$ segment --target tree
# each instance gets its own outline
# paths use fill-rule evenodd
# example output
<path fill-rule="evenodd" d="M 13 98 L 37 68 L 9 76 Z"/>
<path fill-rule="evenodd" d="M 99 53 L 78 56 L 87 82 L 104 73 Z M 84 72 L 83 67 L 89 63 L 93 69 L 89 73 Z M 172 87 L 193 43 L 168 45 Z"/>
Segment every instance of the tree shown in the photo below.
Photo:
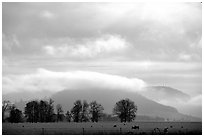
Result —
<path fill-rule="evenodd" d="M 10 101 L 6 100 L 5 99 L 2 103 L 2 122 L 5 122 L 4 115 L 5 117 L 5 112 L 9 109 L 11 105 Z"/>
<path fill-rule="evenodd" d="M 47 110 L 48 108 L 46 118 L 46 122 L 53 122 L 54 117 L 53 119 L 54 115 L 54 104 L 53 106 L 54 101 L 51 99 L 49 99 L 48 106 Z"/>
<path fill-rule="evenodd" d="M 82 109 L 80 119 L 81 122 L 85 122 L 89 121 L 89 116 L 87 115 L 89 115 L 88 111 L 89 103 L 88 105 L 87 101 L 84 100 L 82 105 Z"/>
<path fill-rule="evenodd" d="M 41 100 L 39 103 L 39 107 L 38 105 L 39 109 L 39 122 L 47 122 L 47 117 L 46 117 L 48 113 L 48 102 L 46 101 Z"/>
<path fill-rule="evenodd" d="M 98 122 L 98 119 L 102 116 L 102 112 L 104 109 L 102 105 L 97 103 L 96 101 L 92 101 L 90 104 L 90 108 L 91 118 L 92 122 Z"/>
<path fill-rule="evenodd" d="M 26 104 L 25 111 L 25 115 L 27 119 L 27 122 L 53 122 L 54 113 L 54 109 L 53 102 L 55 102 L 51 99 L 48 101 L 50 102 L 42 100 L 38 101 L 31 101 Z"/>
<path fill-rule="evenodd" d="M 71 110 L 71 114 L 72 112 L 74 122 L 79 122 L 80 118 L 80 114 L 82 110 L 82 104 L 80 100 L 77 100 L 74 104 L 73 108 Z"/>
<path fill-rule="evenodd" d="M 62 106 L 59 104 L 56 105 L 57 115 L 57 122 L 60 121 L 62 121 L 62 117 L 63 111 Z"/>
<path fill-rule="evenodd" d="M 30 101 L 32 102 L 28 102 L 26 105 L 25 110 L 25 117 L 27 118 L 27 122 L 33 122 L 31 123 L 35 122 L 35 123 L 39 121 L 39 105 L 38 101 Z"/>
<path fill-rule="evenodd" d="M 22 122 L 22 112 L 13 105 L 10 109 L 10 111 L 9 122 L 13 123 L 17 123 Z"/>
<path fill-rule="evenodd" d="M 67 111 L 66 114 L 66 119 L 68 122 L 72 122 L 71 121 L 72 116 L 70 111 Z"/>
<path fill-rule="evenodd" d="M 120 118 L 121 122 L 126 122 L 126 121 L 130 122 L 130 121 L 134 120 L 135 116 L 136 118 L 137 107 L 134 103 L 134 102 L 128 99 L 123 99 L 119 101 L 118 101 L 115 106 L 113 110 L 114 115 L 115 114 Z"/>

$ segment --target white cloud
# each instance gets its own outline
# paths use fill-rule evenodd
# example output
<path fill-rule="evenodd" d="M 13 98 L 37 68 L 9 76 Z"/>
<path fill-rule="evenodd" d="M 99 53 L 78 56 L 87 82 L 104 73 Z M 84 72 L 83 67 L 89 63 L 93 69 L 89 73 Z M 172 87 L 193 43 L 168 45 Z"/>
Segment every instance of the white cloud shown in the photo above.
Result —
<path fill-rule="evenodd" d="M 182 3 L 175 3 L 177 4 L 170 3 L 172 4 L 166 3 L 147 3 L 144 5 L 143 12 L 143 19 L 155 21 L 157 21 L 161 23 L 167 24 L 174 23 L 178 23 L 182 17 L 185 16 L 185 13 L 188 12 L 189 8 L 189 5 Z M 173 26 L 176 27 L 178 26 Z"/>
<path fill-rule="evenodd" d="M 38 70 L 35 74 L 21 75 L 16 75 L 4 76 L 3 79 L 3 94 L 5 94 L 11 92 L 17 92 L 24 91 L 31 92 L 46 91 L 57 92 L 66 89 L 87 89 L 91 88 L 106 89 L 123 89 L 123 90 L 135 92 L 146 86 L 146 84 L 143 80 L 135 78 L 131 79 L 125 77 L 114 75 L 110 75 L 101 73 L 85 71 L 81 71 L 59 72 L 55 72 L 43 69 L 38 69 Z"/>
<path fill-rule="evenodd" d="M 183 53 L 180 53 L 179 56 L 179 60 L 188 61 L 190 61 L 192 57 L 191 55 Z"/>
<path fill-rule="evenodd" d="M 49 45 L 48 45 L 44 47 L 44 51 L 45 50 L 47 54 L 51 55 L 55 55 L 56 49 L 53 49 L 55 48 Z"/>
<path fill-rule="evenodd" d="M 55 15 L 51 12 L 47 10 L 45 10 L 41 12 L 41 16 L 45 18 L 51 19 L 54 18 Z"/>
<path fill-rule="evenodd" d="M 7 75 L 2 77 L 2 88 L 3 94 L 14 92 L 20 92 L 24 91 L 29 92 L 33 92 L 37 94 L 41 91 L 47 91 L 55 93 L 66 89 L 80 91 L 85 91 L 93 89 L 98 92 L 105 90 L 115 90 L 127 92 L 136 92 L 143 95 L 142 92 L 144 88 L 148 86 L 146 82 L 140 79 L 136 78 L 129 78 L 122 76 L 88 71 L 72 71 L 60 72 L 52 71 L 40 68 L 36 73 L 16 75 Z M 200 94 L 199 96 L 193 97 L 189 100 L 185 101 L 177 99 L 177 101 L 173 101 L 174 99 L 168 96 L 169 99 L 162 99 L 158 101 L 153 95 L 150 99 L 162 104 L 175 107 L 181 112 L 194 115 L 188 108 L 196 108 L 196 110 L 199 110 L 201 105 L 202 100 L 202 96 Z M 158 97 L 162 97 L 163 93 L 160 93 L 155 96 Z M 148 96 L 144 94 L 144 96 Z"/>
<path fill-rule="evenodd" d="M 145 59 L 171 61 L 178 61 L 178 55 L 182 50 L 188 54 L 192 54 L 193 51 L 201 57 L 200 49 L 194 50 L 189 49 L 188 45 L 193 43 L 197 44 L 197 40 L 201 37 L 201 29 L 202 25 L 201 16 L 201 7 L 200 3 L 175 3 L 177 4 L 170 3 L 166 4 L 160 3 L 140 3 L 135 4 L 129 3 L 97 3 L 93 4 L 85 3 L 65 3 L 61 4 L 57 3 L 52 4 L 38 4 L 37 6 L 34 4 L 27 5 L 21 4 L 22 5 L 15 4 L 14 8 L 8 4 L 4 5 L 3 24 L 3 32 L 6 34 L 17 34 L 22 42 L 22 49 L 18 50 L 13 50 L 13 54 L 20 52 L 19 56 L 28 54 L 30 56 L 33 54 L 38 56 L 40 58 L 42 46 L 50 45 L 46 53 L 53 56 L 56 55 L 56 57 L 63 56 L 69 56 L 76 57 L 80 55 L 82 59 L 86 57 L 92 58 L 105 53 L 109 53 L 115 49 L 114 45 L 110 46 L 89 46 L 88 44 L 94 45 L 99 43 L 93 41 L 101 40 L 107 42 L 111 41 L 102 38 L 94 39 L 92 38 L 105 34 L 119 34 L 112 37 L 117 38 L 122 38 L 127 44 L 126 40 L 134 47 L 126 54 L 121 54 L 120 57 L 124 58 L 128 57 L 132 59 L 139 60 Z M 75 39 L 78 42 L 85 38 L 89 39 L 89 42 L 77 44 L 69 43 L 64 43 L 56 44 L 52 42 L 63 38 L 68 37 Z M 200 61 L 198 57 L 192 57 L 191 60 Z M 50 43 L 44 43 L 47 39 Z M 27 20 L 23 20 L 26 16 Z M 50 47 L 52 47 L 51 51 L 50 53 Z M 12 54 L 8 56 L 14 56 Z M 46 47 L 44 49 L 46 52 Z"/>
<path fill-rule="evenodd" d="M 57 56 L 64 57 L 76 57 L 81 58 L 86 57 L 91 58 L 99 55 L 112 53 L 116 53 L 124 50 L 128 48 L 129 44 L 125 39 L 118 35 L 102 35 L 104 36 L 94 39 L 87 39 L 82 42 L 84 43 L 76 44 L 70 44 L 69 46 L 69 43 L 59 43 L 59 45 L 47 45 L 43 47 L 43 50 L 49 55 L 51 55 L 57 57 Z"/>

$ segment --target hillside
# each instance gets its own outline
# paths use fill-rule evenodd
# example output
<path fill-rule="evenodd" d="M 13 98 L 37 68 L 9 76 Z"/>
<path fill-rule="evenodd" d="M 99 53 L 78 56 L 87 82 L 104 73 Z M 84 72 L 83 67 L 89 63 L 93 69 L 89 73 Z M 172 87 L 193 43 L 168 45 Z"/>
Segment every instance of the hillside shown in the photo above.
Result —
<path fill-rule="evenodd" d="M 164 86 L 150 86 L 145 88 L 140 92 L 143 96 L 144 96 L 150 99 L 155 101 L 160 102 L 164 101 L 165 102 L 182 101 L 188 101 L 190 98 L 190 96 L 186 94 L 181 91 L 170 87 Z"/>
<path fill-rule="evenodd" d="M 57 93 L 52 96 L 52 97 L 55 101 L 56 104 L 60 103 L 61 104 L 65 110 L 70 110 L 72 107 L 74 102 L 78 99 L 82 100 L 86 100 L 89 102 L 95 100 L 103 105 L 104 109 L 104 112 L 107 113 L 111 114 L 114 106 L 117 101 L 124 98 L 128 98 L 134 101 L 138 108 L 138 110 L 137 114 L 139 115 L 143 115 L 155 117 L 162 117 L 166 119 L 175 120 L 193 120 L 193 118 L 182 114 L 178 112 L 175 108 L 168 106 L 163 105 L 149 99 L 135 92 L 126 92 L 113 90 L 109 90 L 105 89 L 101 91 L 92 89 L 84 91 L 72 90 L 65 90 Z"/>

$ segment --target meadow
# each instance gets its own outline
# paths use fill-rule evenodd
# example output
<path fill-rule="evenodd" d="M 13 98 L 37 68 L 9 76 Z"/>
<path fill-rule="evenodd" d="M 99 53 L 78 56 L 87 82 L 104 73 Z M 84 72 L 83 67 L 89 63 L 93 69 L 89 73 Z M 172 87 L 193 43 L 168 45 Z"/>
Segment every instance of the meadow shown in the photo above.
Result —
<path fill-rule="evenodd" d="M 93 123 L 89 122 L 83 123 L 75 123 L 73 122 L 69 123 L 61 122 L 59 123 L 3 123 L 2 126 L 2 134 L 5 135 L 84 135 L 90 135 L 94 134 L 99 135 L 103 135 L 134 134 L 140 134 L 144 135 L 161 134 L 168 134 L 179 135 L 177 134 L 186 135 L 201 135 L 202 133 L 202 122 L 132 122 L 128 123 L 110 122 L 103 122 Z M 131 128 L 135 125 L 140 128 L 135 129 Z"/>

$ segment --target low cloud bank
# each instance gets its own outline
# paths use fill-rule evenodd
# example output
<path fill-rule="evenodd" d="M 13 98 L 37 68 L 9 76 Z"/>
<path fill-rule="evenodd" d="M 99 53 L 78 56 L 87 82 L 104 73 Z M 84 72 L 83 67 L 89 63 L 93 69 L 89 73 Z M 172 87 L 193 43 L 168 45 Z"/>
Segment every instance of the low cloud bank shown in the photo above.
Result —
<path fill-rule="evenodd" d="M 129 78 L 121 76 L 87 71 L 76 71 L 58 72 L 50 71 L 45 69 L 39 68 L 36 73 L 24 75 L 10 75 L 4 76 L 2 80 L 3 82 L 3 94 L 6 94 L 14 92 L 19 93 L 23 91 L 24 92 L 34 93 L 39 94 L 43 92 L 41 91 L 46 91 L 54 93 L 67 89 L 70 90 L 81 91 L 85 91 L 93 89 L 97 92 L 103 90 L 115 90 L 127 92 L 137 92 L 149 98 L 148 96 L 142 93 L 143 89 L 148 86 L 147 83 L 140 79 L 136 78 Z M 176 101 L 172 101 L 171 91 L 169 91 L 166 99 L 158 101 L 153 95 L 150 99 L 162 104 L 175 107 L 180 112 L 187 114 L 196 116 L 201 117 L 202 105 L 202 95 L 192 97 L 184 102 L 182 99 Z M 157 96 L 162 98 L 163 93 L 156 92 Z M 98 91 L 95 89 L 99 89 Z"/>
<path fill-rule="evenodd" d="M 12 75 L 4 76 L 3 79 L 3 94 L 4 94 L 12 92 L 19 92 L 23 91 L 30 92 L 35 92 L 44 91 L 57 92 L 66 89 L 87 89 L 92 88 L 107 89 L 124 89 L 124 91 L 126 91 L 135 92 L 140 90 L 147 85 L 146 84 L 143 80 L 137 78 L 133 78 L 133 79 L 121 76 L 105 74 L 96 72 L 84 71 L 79 71 L 59 72 L 55 72 L 39 68 L 36 73 L 32 74 L 22 75 Z"/>

